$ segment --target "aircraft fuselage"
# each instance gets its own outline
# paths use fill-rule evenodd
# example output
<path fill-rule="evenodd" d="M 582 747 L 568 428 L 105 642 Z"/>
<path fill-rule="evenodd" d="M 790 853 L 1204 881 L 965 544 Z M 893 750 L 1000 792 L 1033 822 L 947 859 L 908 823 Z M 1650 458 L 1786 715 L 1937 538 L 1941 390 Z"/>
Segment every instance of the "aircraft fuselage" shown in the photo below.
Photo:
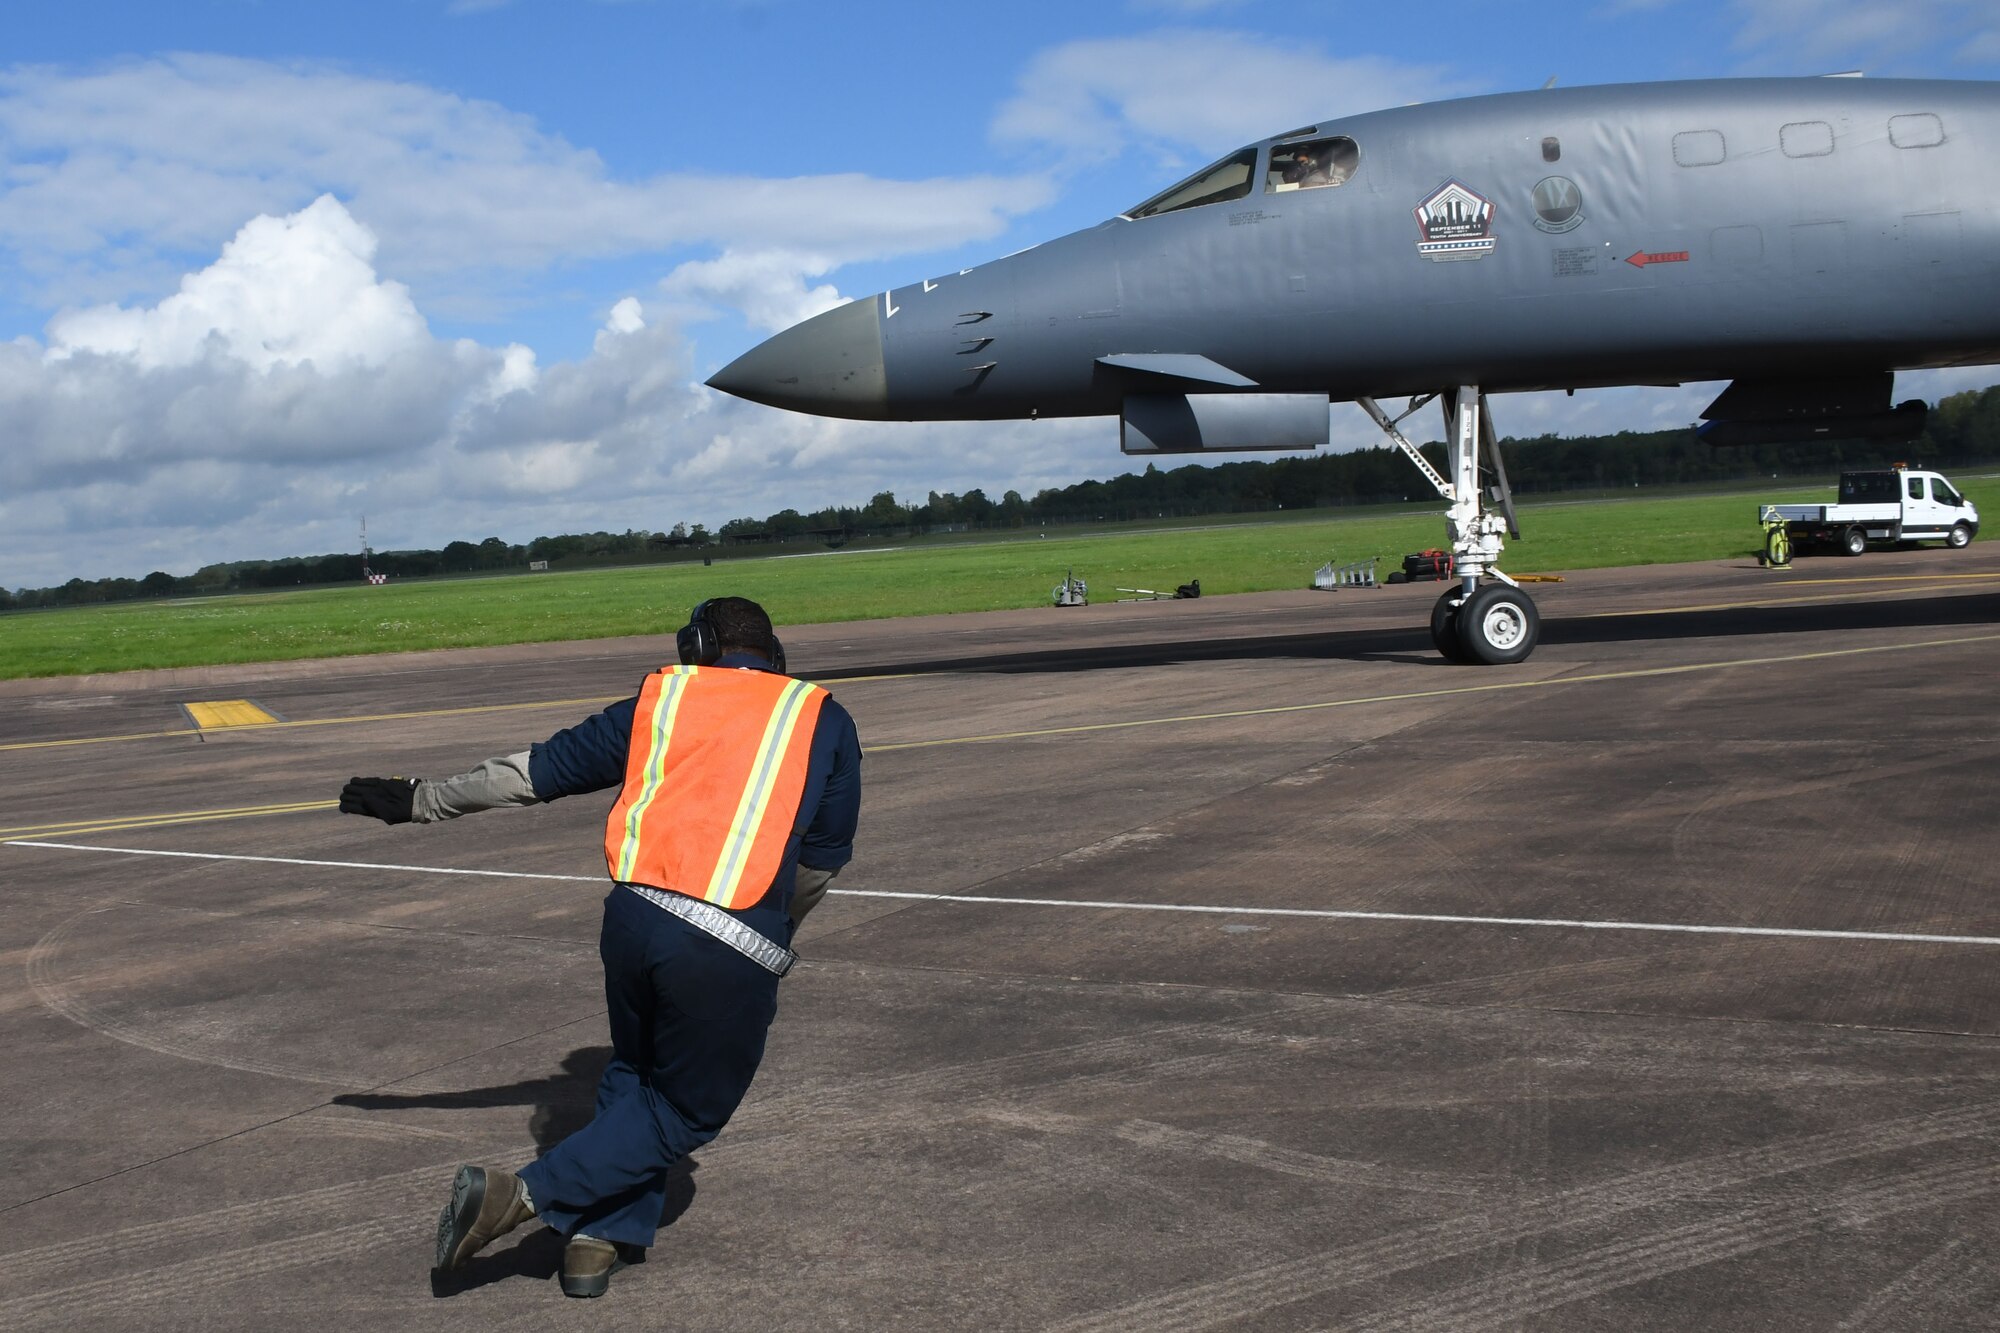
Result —
<path fill-rule="evenodd" d="M 1487 392 L 1838 374 L 2000 361 L 2000 83 L 1838 79 L 1716 80 L 1552 90 L 1433 103 L 1352 116 L 1249 146 L 1241 193 L 1142 216 L 1127 215 L 963 272 L 948 273 L 851 303 L 779 334 L 723 370 L 710 383 L 744 398 L 817 414 L 877 420 L 966 420 L 1116 414 L 1132 392 L 1323 394 L 1334 400 L 1421 393 L 1474 383 Z M 1292 187 L 1277 171 L 1295 144 L 1343 141 L 1346 178 L 1331 186 Z M 1144 353 L 1203 359 L 1229 376 L 1187 378 L 1103 362 Z"/>

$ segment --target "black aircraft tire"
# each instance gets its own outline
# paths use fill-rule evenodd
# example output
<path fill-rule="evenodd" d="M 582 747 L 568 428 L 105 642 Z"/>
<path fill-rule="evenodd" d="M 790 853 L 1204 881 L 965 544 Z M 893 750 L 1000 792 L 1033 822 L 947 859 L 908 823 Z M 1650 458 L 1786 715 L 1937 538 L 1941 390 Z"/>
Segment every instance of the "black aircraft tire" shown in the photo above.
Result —
<path fill-rule="evenodd" d="M 1972 539 L 1972 533 L 1970 527 L 1966 524 L 1961 522 L 1954 525 L 1947 534 L 1946 541 L 1947 546 L 1952 549 L 1961 549 L 1969 545 Z"/>
<path fill-rule="evenodd" d="M 1471 661 L 1458 629 L 1458 601 L 1464 597 L 1460 590 L 1455 589 L 1442 595 L 1433 607 L 1430 620 L 1431 635 L 1435 646 L 1447 661 L 1463 664 Z"/>
<path fill-rule="evenodd" d="M 1504 665 L 1522 662 L 1531 654 L 1539 637 L 1539 612 L 1526 592 L 1503 584 L 1493 584 L 1478 589 L 1457 609 L 1456 620 L 1465 656 L 1461 660 L 1490 665 Z"/>
<path fill-rule="evenodd" d="M 1850 557 L 1858 557 L 1864 554 L 1866 550 L 1867 540 L 1865 531 L 1860 526 L 1850 526 L 1843 533 L 1840 540 L 1840 549 L 1843 554 Z"/>

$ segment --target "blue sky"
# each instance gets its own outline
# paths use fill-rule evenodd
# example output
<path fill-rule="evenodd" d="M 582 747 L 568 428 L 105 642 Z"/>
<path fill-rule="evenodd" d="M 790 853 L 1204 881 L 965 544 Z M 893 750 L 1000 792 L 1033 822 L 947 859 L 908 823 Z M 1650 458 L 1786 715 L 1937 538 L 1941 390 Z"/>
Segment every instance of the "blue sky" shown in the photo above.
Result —
<path fill-rule="evenodd" d="M 12 13 L 0 79 L 0 583 L 17 586 L 348 547 L 363 512 L 380 547 L 701 521 L 937 489 L 1033 490 L 1124 470 L 1110 422 L 933 427 L 820 422 L 716 397 L 699 383 L 767 332 L 843 299 L 999 255 L 1110 216 L 1236 143 L 1323 117 L 1460 94 L 1629 80 L 1864 69 L 1873 76 L 2000 78 L 2000 16 L 1988 1 L 1612 0 L 1597 4 L 1384 6 L 1295 0 L 1017 0 L 1005 6 L 745 0 L 347 0 L 342 4 L 191 0 L 173 4 L 72 2 Z M 1699 390 L 1502 399 L 1504 432 L 1579 431 L 1684 422 Z M 1366 443 L 1365 421 L 1336 413 L 1337 444 Z M 1900 385 L 1933 394 L 1956 380 Z"/>

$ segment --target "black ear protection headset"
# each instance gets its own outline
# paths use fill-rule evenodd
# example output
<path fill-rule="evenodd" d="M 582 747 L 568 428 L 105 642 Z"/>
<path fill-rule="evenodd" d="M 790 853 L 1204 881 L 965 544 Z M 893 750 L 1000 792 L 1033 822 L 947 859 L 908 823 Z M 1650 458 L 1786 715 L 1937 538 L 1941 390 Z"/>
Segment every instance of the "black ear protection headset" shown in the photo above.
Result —
<path fill-rule="evenodd" d="M 711 600 L 705 599 L 693 608 L 687 625 L 676 632 L 676 647 L 680 662 L 685 665 L 713 665 L 722 656 L 723 648 L 718 631 L 706 616 Z M 774 669 L 780 674 L 786 674 L 785 651 L 774 633 L 769 640 L 769 654 Z"/>
<path fill-rule="evenodd" d="M 721 646 L 718 634 L 706 617 L 710 602 L 705 599 L 693 608 L 687 625 L 676 632 L 676 644 L 679 660 L 684 665 L 712 665 L 721 656 Z"/>

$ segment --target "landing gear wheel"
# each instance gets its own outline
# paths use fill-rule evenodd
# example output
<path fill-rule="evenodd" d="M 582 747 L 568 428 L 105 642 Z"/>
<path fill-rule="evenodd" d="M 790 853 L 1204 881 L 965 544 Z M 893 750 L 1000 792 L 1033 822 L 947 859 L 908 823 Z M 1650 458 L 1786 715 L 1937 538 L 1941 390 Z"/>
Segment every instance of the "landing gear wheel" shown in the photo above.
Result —
<path fill-rule="evenodd" d="M 1850 557 L 1859 557 L 1865 553 L 1867 541 L 1865 532 L 1860 526 L 1850 526 L 1843 533 L 1840 540 L 1840 549 L 1843 554 Z"/>
<path fill-rule="evenodd" d="M 1947 546 L 1952 549 L 1961 549 L 1967 546 L 1972 539 L 1972 533 L 1970 527 L 1966 524 L 1961 522 L 1954 525 L 1947 534 L 1946 541 Z"/>
<path fill-rule="evenodd" d="M 1471 661 L 1459 630 L 1459 603 L 1465 598 L 1462 590 L 1454 589 L 1441 596 L 1433 608 L 1430 625 L 1433 642 L 1442 656 L 1449 662 L 1463 664 Z"/>
<path fill-rule="evenodd" d="M 1539 636 L 1539 612 L 1526 593 L 1504 584 L 1491 584 L 1478 589 L 1457 608 L 1456 621 L 1464 655 L 1460 660 L 1492 665 L 1514 664 L 1523 661 L 1531 654 Z"/>

